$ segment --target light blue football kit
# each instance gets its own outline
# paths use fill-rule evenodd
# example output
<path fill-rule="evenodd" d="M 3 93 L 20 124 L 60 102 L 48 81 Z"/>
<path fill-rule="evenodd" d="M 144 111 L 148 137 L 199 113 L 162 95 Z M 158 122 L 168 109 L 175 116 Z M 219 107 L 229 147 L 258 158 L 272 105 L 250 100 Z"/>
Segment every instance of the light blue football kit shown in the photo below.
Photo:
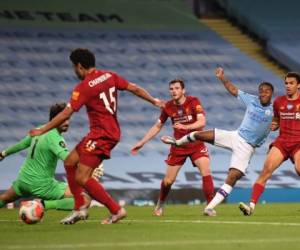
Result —
<path fill-rule="evenodd" d="M 267 106 L 262 106 L 258 97 L 259 96 L 252 95 L 239 90 L 237 98 L 245 104 L 247 108 L 242 122 L 238 130 L 232 131 L 228 131 L 219 129 L 215 129 L 215 145 L 221 147 L 232 150 L 232 155 L 231 159 L 230 166 L 239 170 L 245 174 L 247 168 L 250 160 L 255 150 L 255 148 L 261 146 L 265 141 L 270 131 L 269 127 L 272 120 L 273 114 L 273 107 L 271 103 Z"/>

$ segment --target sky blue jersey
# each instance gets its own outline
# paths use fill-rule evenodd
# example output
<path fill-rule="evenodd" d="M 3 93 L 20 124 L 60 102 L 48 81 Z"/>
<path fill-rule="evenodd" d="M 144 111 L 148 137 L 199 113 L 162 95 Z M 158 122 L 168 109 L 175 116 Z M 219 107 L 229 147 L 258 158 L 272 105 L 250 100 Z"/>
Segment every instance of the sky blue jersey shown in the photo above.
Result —
<path fill-rule="evenodd" d="M 267 106 L 262 106 L 258 97 L 244 92 L 239 89 L 237 98 L 245 104 L 247 108 L 242 122 L 238 130 L 239 135 L 243 138 L 250 144 L 255 147 L 261 146 L 265 141 L 267 137 L 270 132 L 270 128 L 269 127 L 272 120 L 273 114 L 273 108 L 272 103 Z"/>

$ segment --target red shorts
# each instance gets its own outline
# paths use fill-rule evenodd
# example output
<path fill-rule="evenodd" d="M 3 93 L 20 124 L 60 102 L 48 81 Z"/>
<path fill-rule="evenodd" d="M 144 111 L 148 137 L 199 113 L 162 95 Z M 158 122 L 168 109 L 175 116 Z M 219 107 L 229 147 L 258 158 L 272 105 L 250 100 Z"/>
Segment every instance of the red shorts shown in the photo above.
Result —
<path fill-rule="evenodd" d="M 284 158 L 284 160 L 291 159 L 291 160 L 294 164 L 294 156 L 300 148 L 300 142 L 288 142 L 278 137 L 270 144 L 269 148 L 273 147 L 274 146 L 279 149 L 282 154 Z"/>
<path fill-rule="evenodd" d="M 198 159 L 202 157 L 210 158 L 209 157 L 209 155 L 208 150 L 204 143 L 201 144 L 196 146 L 189 149 L 182 150 L 181 148 L 177 148 L 173 146 L 172 146 L 169 154 L 168 157 L 165 161 L 169 166 L 174 166 L 183 165 L 185 162 L 187 157 L 189 157 L 191 160 L 194 166 L 195 166 L 194 162 Z"/>
<path fill-rule="evenodd" d="M 79 155 L 79 162 L 90 167 L 94 168 L 98 167 L 101 162 L 105 159 L 109 159 L 111 150 L 117 145 L 118 141 L 113 141 L 105 138 L 92 138 L 88 136 L 86 136 L 77 144 L 76 149 Z"/>

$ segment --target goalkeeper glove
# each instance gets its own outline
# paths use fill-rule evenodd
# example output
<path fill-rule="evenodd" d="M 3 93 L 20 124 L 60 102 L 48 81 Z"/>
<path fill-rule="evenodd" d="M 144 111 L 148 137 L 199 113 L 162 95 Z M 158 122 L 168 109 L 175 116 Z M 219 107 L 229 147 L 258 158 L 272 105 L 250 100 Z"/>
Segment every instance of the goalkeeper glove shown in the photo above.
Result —
<path fill-rule="evenodd" d="M 0 161 L 2 161 L 6 156 L 6 152 L 5 151 L 1 151 L 3 152 L 0 152 Z"/>
<path fill-rule="evenodd" d="M 104 174 L 104 172 L 103 161 L 98 167 L 94 169 L 92 176 L 94 178 L 97 180 L 101 178 Z"/>

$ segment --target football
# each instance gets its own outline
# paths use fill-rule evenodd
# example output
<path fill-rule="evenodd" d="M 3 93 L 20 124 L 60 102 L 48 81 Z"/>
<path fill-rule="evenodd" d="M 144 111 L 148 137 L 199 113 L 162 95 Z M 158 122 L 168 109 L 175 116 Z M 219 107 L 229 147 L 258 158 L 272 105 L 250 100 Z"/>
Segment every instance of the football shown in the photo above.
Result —
<path fill-rule="evenodd" d="M 34 200 L 30 200 L 32 201 L 26 201 L 21 203 L 21 206 L 19 212 L 19 216 L 21 220 L 27 224 L 34 224 L 40 221 L 42 218 L 44 214 L 44 209 L 43 205 L 40 201 Z"/>

